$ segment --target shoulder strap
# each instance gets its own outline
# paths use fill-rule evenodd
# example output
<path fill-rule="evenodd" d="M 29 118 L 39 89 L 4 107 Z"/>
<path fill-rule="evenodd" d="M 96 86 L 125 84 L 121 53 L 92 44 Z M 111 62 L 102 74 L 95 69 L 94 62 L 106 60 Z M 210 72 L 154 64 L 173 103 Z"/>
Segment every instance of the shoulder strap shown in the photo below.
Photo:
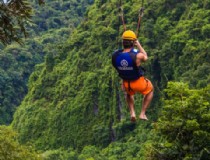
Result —
<path fill-rule="evenodd" d="M 136 57 L 139 52 L 137 53 L 134 52 L 132 48 L 130 52 L 129 51 L 129 55 L 130 55 L 132 59 L 134 64 L 136 64 Z M 142 74 L 143 76 L 146 72 L 146 69 L 143 67 L 141 66 L 137 67 L 139 66 L 134 66 L 139 69 L 139 70 Z"/>
<path fill-rule="evenodd" d="M 132 49 L 131 50 L 129 53 L 129 54 L 131 57 L 134 64 L 136 64 L 136 58 L 137 54 L 134 53 Z"/>

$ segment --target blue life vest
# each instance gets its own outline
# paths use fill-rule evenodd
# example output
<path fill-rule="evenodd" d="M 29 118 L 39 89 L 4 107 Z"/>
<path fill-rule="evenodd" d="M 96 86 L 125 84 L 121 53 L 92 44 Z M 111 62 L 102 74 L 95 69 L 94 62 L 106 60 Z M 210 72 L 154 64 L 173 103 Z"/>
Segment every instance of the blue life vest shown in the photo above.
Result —
<path fill-rule="evenodd" d="M 115 67 L 119 74 L 119 78 L 120 77 L 124 80 L 133 81 L 131 80 L 136 80 L 140 77 L 143 76 L 144 73 L 141 67 L 136 66 L 136 56 L 139 50 L 133 49 L 132 48 L 130 52 L 124 52 L 123 54 L 123 50 L 118 50 L 113 53 L 112 58 L 112 63 L 114 67 Z"/>

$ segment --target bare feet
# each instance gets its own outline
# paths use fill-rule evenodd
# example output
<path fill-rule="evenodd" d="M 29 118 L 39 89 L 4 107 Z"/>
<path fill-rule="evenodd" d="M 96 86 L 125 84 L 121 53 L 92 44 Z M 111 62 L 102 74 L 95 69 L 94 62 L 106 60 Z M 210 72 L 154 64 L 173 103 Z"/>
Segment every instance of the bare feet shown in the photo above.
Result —
<path fill-rule="evenodd" d="M 131 120 L 130 118 L 131 122 L 135 122 L 136 120 L 136 116 L 135 112 L 133 113 L 131 113 Z"/>
<path fill-rule="evenodd" d="M 146 115 L 141 113 L 139 117 L 140 119 L 144 120 L 148 120 L 147 116 Z"/>
<path fill-rule="evenodd" d="M 131 122 L 136 122 L 136 117 L 135 116 L 131 116 Z"/>

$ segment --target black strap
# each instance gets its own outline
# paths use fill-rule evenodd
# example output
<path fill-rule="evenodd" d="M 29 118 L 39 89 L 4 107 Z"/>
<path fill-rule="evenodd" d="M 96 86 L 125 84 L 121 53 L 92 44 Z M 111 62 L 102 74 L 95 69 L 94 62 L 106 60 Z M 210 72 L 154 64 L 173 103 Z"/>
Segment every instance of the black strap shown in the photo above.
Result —
<path fill-rule="evenodd" d="M 130 85 L 130 81 L 128 81 L 128 89 L 130 91 L 128 92 L 133 91 Z"/>
<path fill-rule="evenodd" d="M 135 64 L 134 68 L 135 67 L 137 71 L 139 67 L 136 65 L 136 58 L 137 54 L 132 53 L 132 48 L 131 51 L 130 50 L 129 54 L 131 57 L 133 61 L 133 63 Z M 140 66 L 140 68 L 141 68 L 141 67 Z"/>
<path fill-rule="evenodd" d="M 132 53 L 132 49 L 129 53 L 129 54 L 131 57 L 134 63 L 136 64 L 136 58 L 137 54 Z M 140 68 L 141 71 L 143 71 L 143 75 L 145 75 L 146 71 L 146 69 L 144 67 L 140 66 L 135 65 L 137 66 L 134 67 L 139 68 Z"/>

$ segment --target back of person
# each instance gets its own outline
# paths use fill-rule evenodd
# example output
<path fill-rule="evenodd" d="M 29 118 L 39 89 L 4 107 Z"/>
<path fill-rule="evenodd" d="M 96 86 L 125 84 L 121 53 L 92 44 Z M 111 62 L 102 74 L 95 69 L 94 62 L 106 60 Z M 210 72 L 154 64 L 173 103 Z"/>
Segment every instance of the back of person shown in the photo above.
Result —
<path fill-rule="evenodd" d="M 146 61 L 148 57 L 147 54 L 137 39 L 137 38 L 134 32 L 130 30 L 124 32 L 122 36 L 123 40 L 123 45 L 124 49 L 115 51 L 112 56 L 112 63 L 119 75 L 119 76 L 123 81 L 122 85 L 125 90 L 127 94 L 127 100 L 130 110 L 131 118 L 132 122 L 136 120 L 135 116 L 133 95 L 137 92 L 143 94 L 144 96 L 143 104 L 141 113 L 139 117 L 141 119 L 147 120 L 147 118 L 145 114 L 147 108 L 153 96 L 153 88 L 152 84 L 149 80 L 144 77 L 143 72 L 140 67 L 141 63 Z M 138 50 L 133 48 L 136 46 Z"/>
<path fill-rule="evenodd" d="M 118 72 L 120 77 L 124 80 L 128 80 L 131 81 L 136 80 L 140 77 L 143 76 L 143 72 L 141 68 L 136 65 L 136 56 L 138 52 L 138 50 L 132 48 L 129 52 L 123 52 L 123 50 L 119 50 L 114 52 L 112 59 L 112 63 L 115 68 Z"/>

